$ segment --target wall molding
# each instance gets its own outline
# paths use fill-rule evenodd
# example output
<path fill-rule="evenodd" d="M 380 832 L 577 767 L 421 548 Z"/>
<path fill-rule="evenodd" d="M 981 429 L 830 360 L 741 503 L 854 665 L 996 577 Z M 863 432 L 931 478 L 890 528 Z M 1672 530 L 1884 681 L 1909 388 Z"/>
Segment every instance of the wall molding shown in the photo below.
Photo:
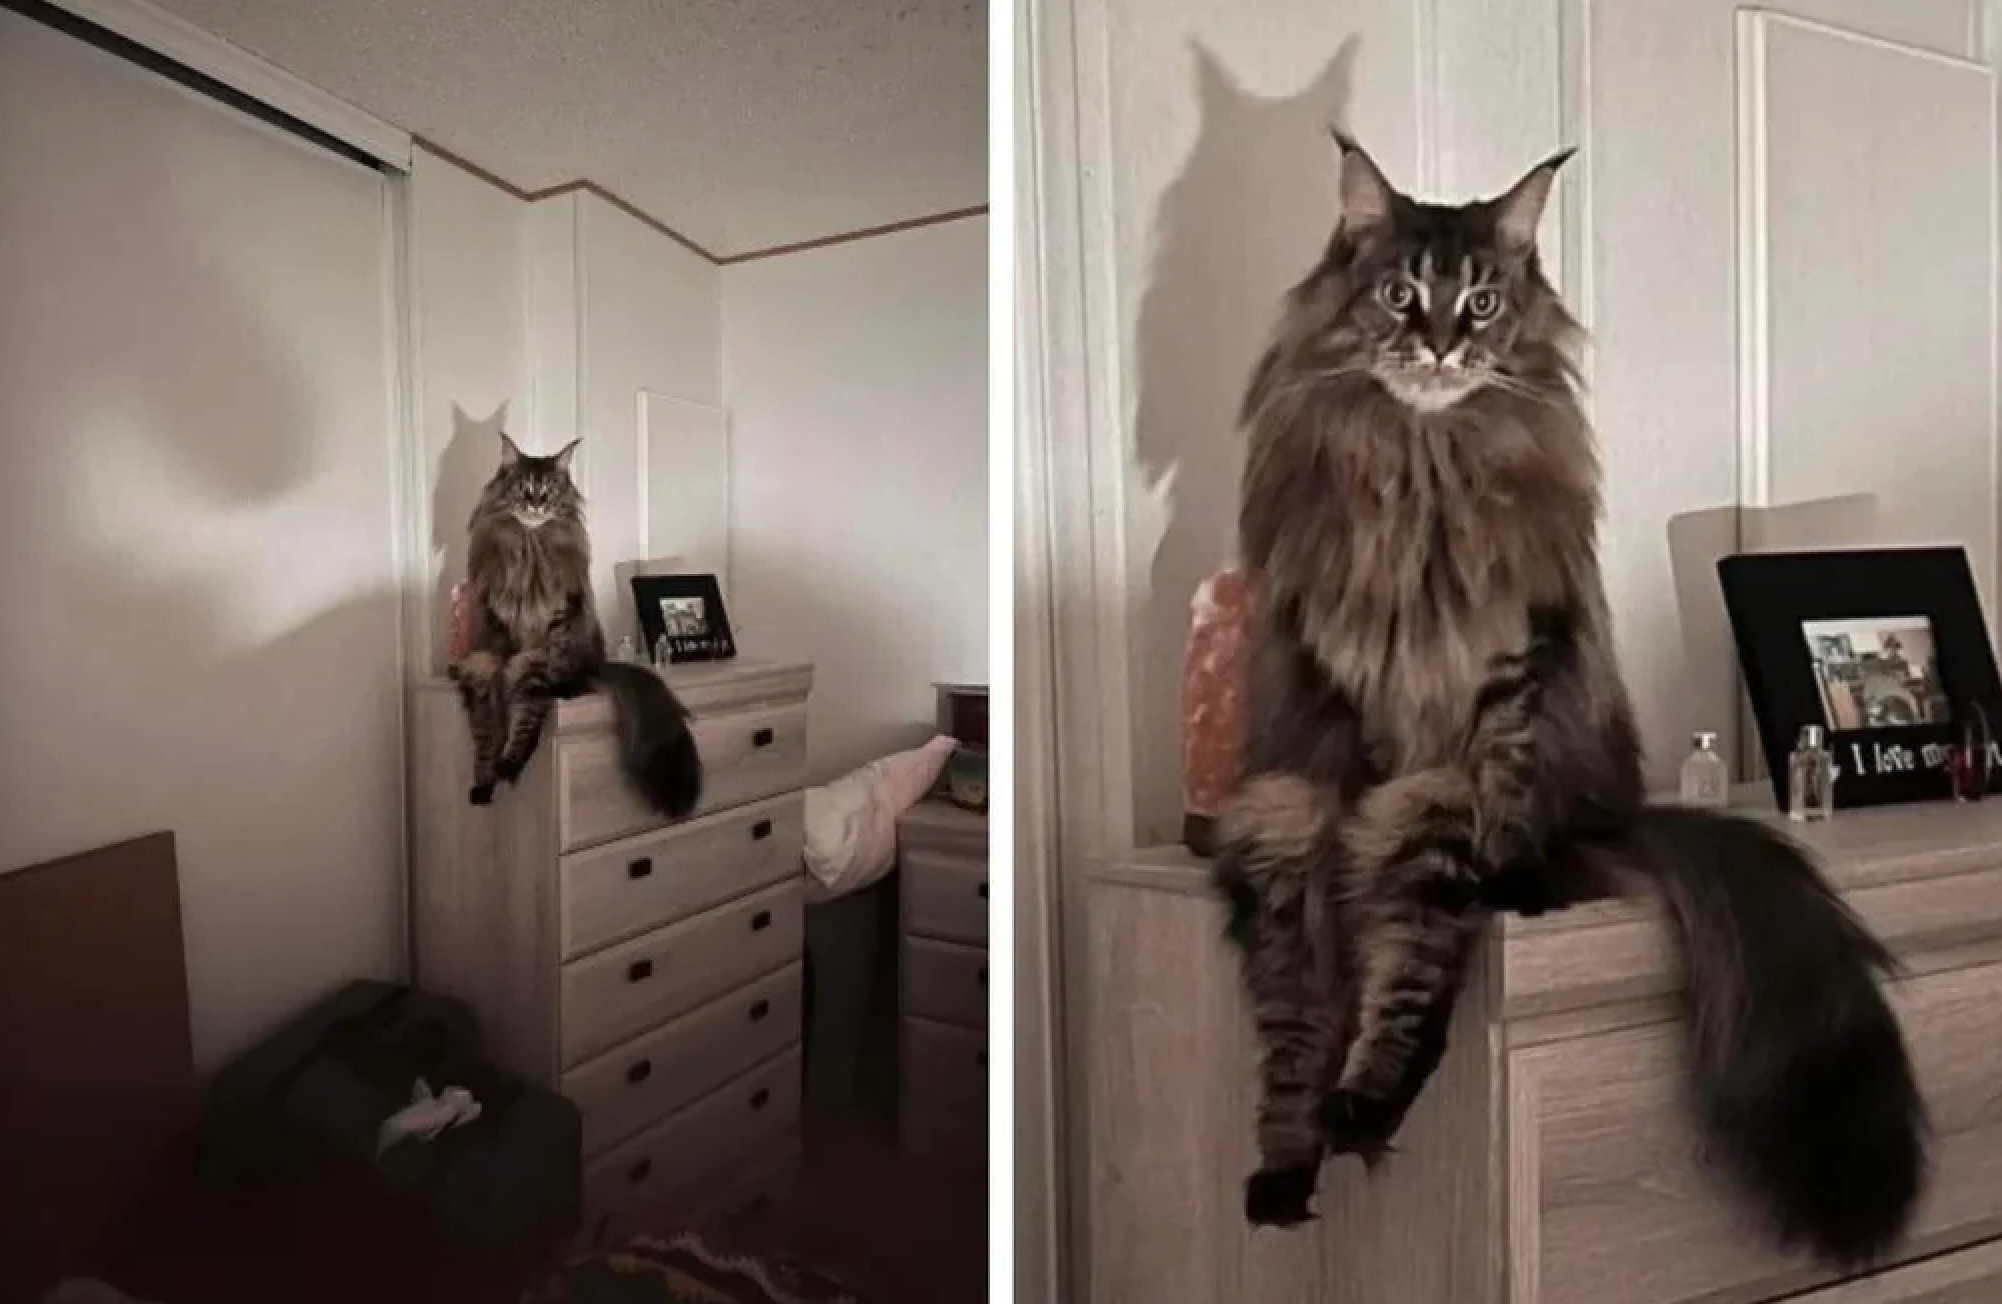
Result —
<path fill-rule="evenodd" d="M 717 267 L 812 251 L 820 248 L 896 234 L 928 226 L 986 216 L 990 208 L 986 204 L 934 213 L 796 242 L 732 254 L 717 254 L 601 184 L 586 177 L 535 190 L 520 187 L 497 173 L 423 136 L 412 136 L 414 146 L 521 201 L 533 203 L 579 193 L 589 193 Z"/>
<path fill-rule="evenodd" d="M 165 58 L 321 132 L 400 174 L 409 172 L 413 139 L 408 133 L 307 82 L 253 54 L 143 0 L 46 0 L 47 4 Z"/>

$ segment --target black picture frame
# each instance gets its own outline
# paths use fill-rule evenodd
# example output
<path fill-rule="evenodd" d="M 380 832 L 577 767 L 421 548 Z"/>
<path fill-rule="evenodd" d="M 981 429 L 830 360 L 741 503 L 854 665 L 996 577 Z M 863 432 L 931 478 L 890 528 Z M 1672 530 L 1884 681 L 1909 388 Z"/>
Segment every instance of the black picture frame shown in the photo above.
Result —
<path fill-rule="evenodd" d="M 648 660 L 662 638 L 666 638 L 671 663 L 729 660 L 737 654 L 733 635 L 715 574 L 634 575 L 631 584 Z"/>
<path fill-rule="evenodd" d="M 1856 807 L 1953 797 L 1949 752 L 1973 722 L 1985 740 L 1983 721 L 2002 722 L 2002 684 L 1969 561 L 1962 547 L 1932 547 L 1734 555 L 1717 563 L 1724 599 L 1777 804 L 1787 807 L 1787 762 L 1803 725 L 1823 725 L 1839 774 L 1833 790 L 1836 807 Z M 1988 792 L 2002 784 L 2002 768 L 1989 773 Z"/>

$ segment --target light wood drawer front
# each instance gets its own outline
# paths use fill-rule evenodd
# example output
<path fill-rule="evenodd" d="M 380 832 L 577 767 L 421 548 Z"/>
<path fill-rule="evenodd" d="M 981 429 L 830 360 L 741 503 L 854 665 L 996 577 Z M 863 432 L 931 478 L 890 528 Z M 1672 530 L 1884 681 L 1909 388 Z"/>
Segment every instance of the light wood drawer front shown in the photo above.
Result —
<path fill-rule="evenodd" d="M 561 973 L 563 1067 L 571 1068 L 755 978 L 799 959 L 803 943 L 803 884 L 796 879 L 566 965 Z"/>
<path fill-rule="evenodd" d="M 567 1073 L 562 1080 L 563 1093 L 578 1104 L 583 1116 L 585 1154 L 596 1154 L 800 1042 L 803 966 L 796 964 L 755 981 Z"/>
<path fill-rule="evenodd" d="M 1655 1024 L 1514 1051 L 1510 1057 L 1509 1104 L 1514 1304 L 1676 1304 L 1757 1302 L 1825 1280 L 1801 1259 L 1778 1255 L 1759 1237 L 1747 1208 L 1699 1167 L 1697 1140 L 1682 1091 L 1679 1033 L 1673 1024 Z M 2002 1228 L 2002 1034 L 2002 965 L 1989 964 L 1914 978 L 1892 990 L 1935 1129 L 1932 1180 L 1903 1259 L 1963 1244 Z"/>
<path fill-rule="evenodd" d="M 1673 993 L 1679 982 L 1674 946 L 1658 905 L 1623 903 L 1596 903 L 1531 919 L 1507 917 L 1501 923 L 1505 1019 L 1515 1019 Z M 1862 886 L 1846 892 L 1844 897 L 1865 923 L 1902 959 L 2002 936 L 2002 866 L 1939 877 Z"/>
<path fill-rule="evenodd" d="M 987 953 L 986 949 L 913 937 L 906 939 L 903 957 L 904 1009 L 910 1015 L 939 1022 L 977 1028 L 987 1027 Z"/>
<path fill-rule="evenodd" d="M 907 849 L 900 858 L 906 930 L 915 935 L 985 946 L 988 934 L 988 863 L 984 857 L 945 856 Z"/>
<path fill-rule="evenodd" d="M 763 706 L 696 717 L 690 724 L 703 765 L 703 793 L 696 816 L 800 788 L 805 780 L 807 708 L 804 702 Z M 560 741 L 557 772 L 561 848 L 566 851 L 589 847 L 659 826 L 667 822 L 641 799 L 619 764 L 616 734 L 609 732 Z"/>
<path fill-rule="evenodd" d="M 794 793 L 563 857 L 560 861 L 562 958 L 572 959 L 615 941 L 632 937 L 800 873 L 803 835 L 803 796 Z"/>
<path fill-rule="evenodd" d="M 1952 1253 L 1862 1280 L 1840 1284 L 1795 1300 L 1792 1304 L 1995 1304 L 2002 1299 L 2002 1242 L 1990 1242 L 1959 1253 Z"/>
<path fill-rule="evenodd" d="M 753 1069 L 584 1166 L 584 1195 L 587 1217 L 594 1220 L 641 1202 L 674 1201 L 705 1184 L 727 1179 L 738 1165 L 763 1152 L 800 1121 L 801 1057 L 795 1050 Z"/>
<path fill-rule="evenodd" d="M 984 1110 L 987 1093 L 987 1033 L 908 1017 L 903 1022 L 904 1083 L 906 1091 Z"/>

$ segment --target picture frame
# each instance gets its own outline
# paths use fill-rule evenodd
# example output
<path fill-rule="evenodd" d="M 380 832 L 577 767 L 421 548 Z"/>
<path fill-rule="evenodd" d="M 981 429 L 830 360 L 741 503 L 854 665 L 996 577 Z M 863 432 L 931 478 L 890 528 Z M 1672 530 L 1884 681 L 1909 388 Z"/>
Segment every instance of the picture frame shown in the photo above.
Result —
<path fill-rule="evenodd" d="M 1838 771 L 1833 802 L 1839 808 L 1942 799 L 1993 791 L 2002 776 L 1985 721 L 2002 720 L 2002 684 L 1967 554 L 1959 546 L 1733 555 L 1717 562 L 1725 604 L 1777 804 L 1786 809 L 1788 758 L 1804 725 L 1822 725 Z M 1956 792 L 1956 752 L 1975 730 L 1985 756 L 1979 793 Z"/>
<path fill-rule="evenodd" d="M 677 664 L 731 659 L 737 654 L 733 635 L 716 575 L 706 574 L 634 574 L 630 581 L 648 660 L 664 638 L 668 644 L 670 662 Z"/>

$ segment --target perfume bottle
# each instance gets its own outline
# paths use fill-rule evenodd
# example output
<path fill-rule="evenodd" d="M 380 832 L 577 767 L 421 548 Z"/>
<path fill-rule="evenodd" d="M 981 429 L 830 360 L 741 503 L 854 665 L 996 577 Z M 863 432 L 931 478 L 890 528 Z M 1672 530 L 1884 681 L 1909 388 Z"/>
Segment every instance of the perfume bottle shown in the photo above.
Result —
<path fill-rule="evenodd" d="M 636 645 L 630 634 L 621 636 L 613 652 L 613 659 L 620 662 L 629 663 L 636 663 L 640 661 Z"/>
<path fill-rule="evenodd" d="M 1833 789 L 1837 774 L 1832 753 L 1826 746 L 1825 733 L 1821 725 L 1803 726 L 1788 761 L 1788 817 L 1796 821 L 1811 821 L 1829 818 L 1833 811 Z"/>
<path fill-rule="evenodd" d="M 1696 732 L 1692 739 L 1692 750 L 1681 766 L 1679 793 L 1681 803 L 1686 806 L 1720 808 L 1728 804 L 1729 794 L 1728 770 L 1725 762 L 1716 749 L 1717 735 L 1711 732 Z"/>
<path fill-rule="evenodd" d="M 669 669 L 672 663 L 670 643 L 668 637 L 664 634 L 654 642 L 652 658 L 653 667 L 657 670 L 664 672 Z"/>

